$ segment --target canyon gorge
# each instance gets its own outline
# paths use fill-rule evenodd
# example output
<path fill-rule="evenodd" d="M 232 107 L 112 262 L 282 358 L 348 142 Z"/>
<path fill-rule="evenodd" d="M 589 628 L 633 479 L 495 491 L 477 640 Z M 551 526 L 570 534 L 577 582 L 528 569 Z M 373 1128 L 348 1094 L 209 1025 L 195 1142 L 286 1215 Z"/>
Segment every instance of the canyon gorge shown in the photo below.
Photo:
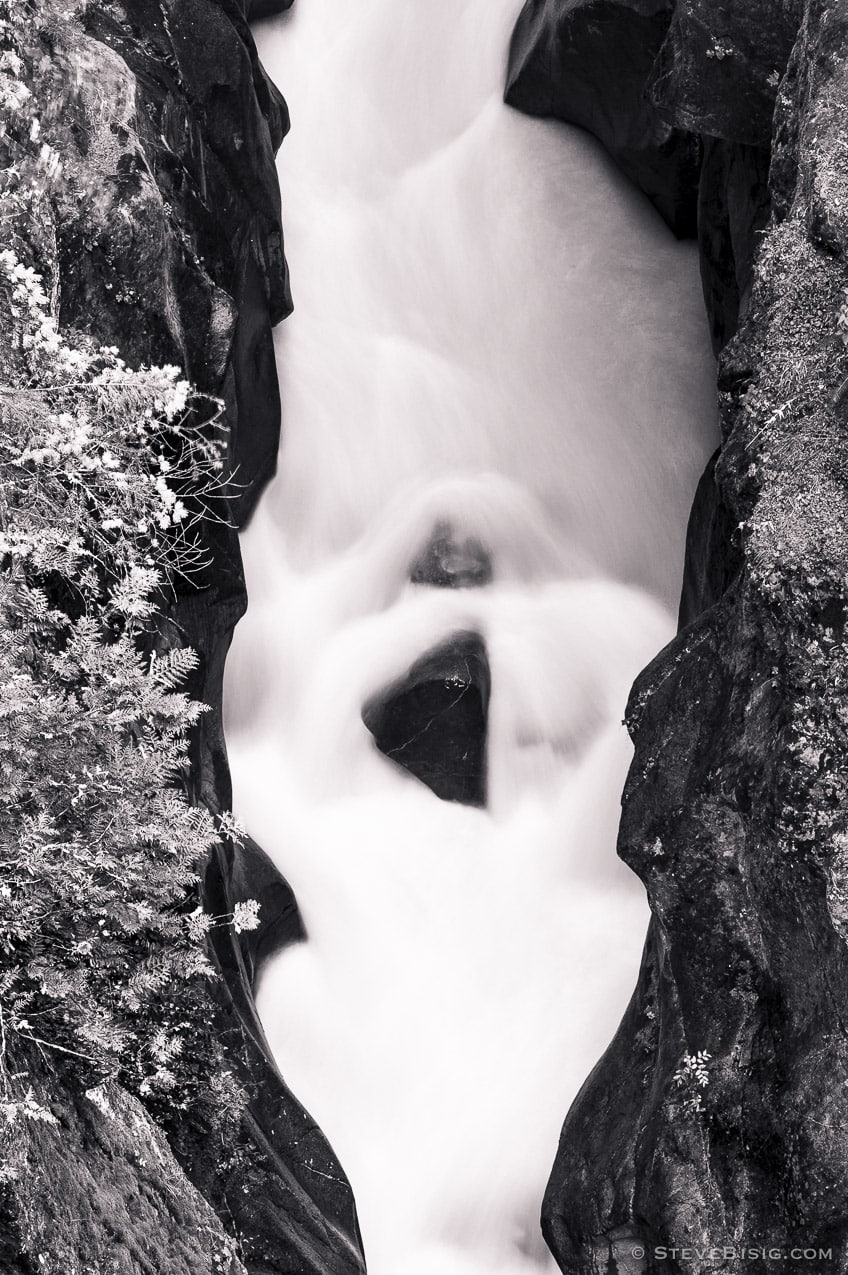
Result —
<path fill-rule="evenodd" d="M 402 18 L 386 3 L 91 0 L 31 24 L 42 124 L 68 184 L 17 214 L 7 239 L 44 280 L 58 321 L 119 349 L 129 364 L 170 363 L 220 403 L 228 450 L 226 517 L 206 524 L 204 572 L 163 604 L 154 645 L 200 653 L 189 690 L 209 707 L 192 734 L 188 794 L 217 813 L 234 806 L 251 835 L 219 845 L 204 868 L 198 898 L 213 916 L 257 899 L 259 928 L 210 930 L 208 1012 L 247 1099 L 228 1147 L 196 1120 L 167 1136 L 144 1104 L 115 1085 L 104 1110 L 81 1092 L 71 1066 L 18 1058 L 55 1121 L 26 1124 L 27 1174 L 2 1181 L 0 1264 L 11 1272 L 320 1275 L 493 1275 L 785 1271 L 785 1259 L 739 1255 L 746 1246 L 829 1250 L 805 1269 L 846 1271 L 848 1058 L 841 1021 L 847 988 L 845 493 L 848 8 L 838 0 L 476 0 L 415 6 Z"/>

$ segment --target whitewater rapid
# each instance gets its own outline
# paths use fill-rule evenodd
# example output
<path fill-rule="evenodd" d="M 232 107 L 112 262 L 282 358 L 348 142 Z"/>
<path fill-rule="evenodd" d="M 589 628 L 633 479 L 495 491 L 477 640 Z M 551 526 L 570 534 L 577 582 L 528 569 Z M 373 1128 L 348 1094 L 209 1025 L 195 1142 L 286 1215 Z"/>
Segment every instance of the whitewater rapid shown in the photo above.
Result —
<path fill-rule="evenodd" d="M 354 1186 L 371 1275 L 537 1275 L 552 1269 L 537 1228 L 540 1202 L 565 1110 L 614 1032 L 635 982 L 648 913 L 641 884 L 614 857 L 618 802 L 631 751 L 620 720 L 631 679 L 673 633 L 687 513 L 699 472 L 715 442 L 712 366 L 693 247 L 678 243 L 582 132 L 516 115 L 501 103 L 508 37 L 521 0 L 296 0 L 295 9 L 255 31 L 264 63 L 289 100 L 294 125 L 278 164 L 296 311 L 277 334 L 285 432 L 278 474 L 242 541 L 250 602 L 228 662 L 224 710 L 237 813 L 294 886 L 310 940 L 268 963 L 261 976 L 257 1005 L 282 1072 L 333 1144 Z M 364 704 L 443 638 L 471 629 L 485 639 L 492 674 L 486 810 L 444 802 L 378 754 L 360 716 Z M 410 567 L 440 521 L 483 542 L 494 560 L 491 584 L 449 591 L 409 582 Z"/>

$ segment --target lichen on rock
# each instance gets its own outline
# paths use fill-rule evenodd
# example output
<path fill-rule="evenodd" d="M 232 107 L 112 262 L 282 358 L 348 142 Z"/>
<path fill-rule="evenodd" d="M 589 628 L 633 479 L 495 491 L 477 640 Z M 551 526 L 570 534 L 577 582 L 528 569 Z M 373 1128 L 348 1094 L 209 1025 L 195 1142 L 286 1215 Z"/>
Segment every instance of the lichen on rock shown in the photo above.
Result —
<path fill-rule="evenodd" d="M 42 0 L 22 11 L 0 4 L 0 100 L 5 128 L 0 145 L 7 162 L 19 134 L 34 151 L 34 164 L 7 163 L 2 178 L 5 244 L 48 297 L 50 340 L 58 327 L 79 344 L 118 350 L 129 368 L 171 365 L 214 407 L 210 424 L 227 451 L 214 516 L 205 520 L 195 569 L 160 598 L 155 630 L 144 639 L 149 656 L 193 648 L 198 658 L 183 662 L 191 696 L 209 705 L 192 732 L 186 794 L 216 815 L 229 810 L 230 791 L 221 723 L 221 677 L 233 626 L 246 604 L 235 528 L 248 516 L 276 461 L 280 416 L 271 327 L 290 310 L 274 155 L 288 125 L 285 104 L 260 67 L 243 8 L 236 0 L 139 0 L 131 6 L 104 0 L 59 5 Z M 13 1062 L 30 1079 L 8 1097 L 0 1256 L 5 1271 L 156 1271 L 360 1272 L 364 1266 L 350 1187 L 323 1135 L 284 1084 L 270 1056 L 253 1004 L 252 977 L 257 955 L 302 933 L 292 893 L 259 848 L 226 836 L 203 867 L 199 906 L 212 916 L 254 916 L 245 900 L 259 903 L 260 927 L 211 926 L 208 949 L 216 974 L 189 1002 L 175 985 L 171 997 L 187 1018 L 214 1030 L 225 1060 L 220 1079 L 247 1095 L 223 1143 L 221 1126 L 205 1121 L 201 1104 L 191 1111 L 140 1104 L 119 1084 L 86 1099 L 86 1067 L 64 1052 L 48 1066 L 36 1047 Z M 12 367 L 14 331 L 4 331 L 3 370 Z M 17 53 L 10 36 L 26 26 L 27 48 Z"/>
<path fill-rule="evenodd" d="M 13 1200 L 16 1226 L 23 1250 L 42 1275 L 196 1275 L 201 1271 L 216 1275 L 246 1275 L 234 1237 L 227 1235 L 214 1211 L 186 1178 L 164 1136 L 138 1101 L 116 1085 L 81 1094 L 72 1081 L 64 1088 L 53 1074 L 36 1078 L 33 1096 L 42 1118 L 25 1117 L 26 1132 L 3 1142 L 7 1199 Z"/>
<path fill-rule="evenodd" d="M 848 980 L 845 940 L 848 651 L 845 628 L 848 575 L 845 414 L 846 164 L 845 108 L 848 103 L 848 21 L 843 6 L 830 0 L 734 7 L 716 0 L 666 4 L 667 34 L 643 86 L 645 97 L 674 128 L 690 131 L 701 148 L 700 188 L 702 269 L 720 355 L 718 381 L 723 443 L 702 483 L 690 528 L 681 633 L 637 680 L 626 716 L 636 750 L 624 797 L 619 853 L 645 882 L 653 914 L 638 985 L 620 1030 L 568 1114 L 543 1210 L 544 1231 L 562 1269 L 576 1275 L 631 1269 L 739 1273 L 784 1268 L 791 1248 L 815 1250 L 811 1270 L 846 1270 L 848 1159 L 840 1133 L 848 1114 L 848 1055 L 842 1023 Z M 599 14 L 596 29 L 580 28 L 580 39 L 602 41 L 610 27 L 631 30 L 633 4 L 587 2 L 545 6 L 550 25 L 562 15 Z M 699 1053 L 709 1056 L 705 1082 L 687 1105 L 675 1080 Z M 570 75 L 574 51 L 547 64 L 563 100 L 584 90 Z M 614 84 L 594 82 L 591 99 L 617 110 Z M 643 1265 L 631 1266 L 634 1236 Z"/>

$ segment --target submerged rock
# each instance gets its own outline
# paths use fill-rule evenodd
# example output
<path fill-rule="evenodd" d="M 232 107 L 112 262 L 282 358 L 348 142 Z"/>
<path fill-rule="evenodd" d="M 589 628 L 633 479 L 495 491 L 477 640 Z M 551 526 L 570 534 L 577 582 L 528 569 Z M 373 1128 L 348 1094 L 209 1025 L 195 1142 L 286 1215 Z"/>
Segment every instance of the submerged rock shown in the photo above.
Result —
<path fill-rule="evenodd" d="M 478 807 L 486 804 L 486 747 L 490 675 L 485 646 L 478 634 L 461 632 L 420 658 L 404 677 L 366 703 L 362 716 L 380 752 L 428 786 L 440 798 Z"/>
<path fill-rule="evenodd" d="M 439 522 L 434 529 L 431 539 L 410 568 L 410 580 L 414 583 L 453 588 L 482 586 L 490 583 L 493 577 L 492 563 L 489 552 L 478 538 L 471 535 L 465 536 L 458 534 L 449 522 Z"/>

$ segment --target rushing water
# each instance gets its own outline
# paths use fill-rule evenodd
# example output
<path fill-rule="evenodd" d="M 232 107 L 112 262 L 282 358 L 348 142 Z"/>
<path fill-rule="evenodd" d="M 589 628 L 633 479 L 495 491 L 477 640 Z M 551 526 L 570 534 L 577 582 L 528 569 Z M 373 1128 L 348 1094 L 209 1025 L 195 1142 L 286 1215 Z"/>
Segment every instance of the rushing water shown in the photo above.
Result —
<path fill-rule="evenodd" d="M 679 244 L 582 132 L 516 115 L 500 101 L 508 37 L 521 0 L 297 0 L 294 11 L 256 31 L 264 63 L 288 96 L 294 123 L 279 160 L 296 311 L 277 336 L 285 433 L 278 474 L 243 541 L 251 610 L 237 631 L 226 680 L 227 731 L 238 813 L 295 887 L 310 940 L 269 963 L 262 976 L 258 1005 L 282 1072 L 333 1143 L 354 1185 L 371 1275 L 535 1275 L 549 1268 L 536 1220 L 561 1121 L 578 1088 L 613 1034 L 635 982 L 647 914 L 641 885 L 614 857 L 618 799 L 631 750 L 620 721 L 631 678 L 672 633 L 687 509 L 714 435 L 712 368 L 692 246 Z M 362 704 L 441 638 L 471 628 L 485 636 L 492 670 L 488 809 L 445 803 L 378 754 L 360 718 Z M 409 566 L 440 520 L 485 542 L 495 562 L 492 584 L 455 591 L 408 583 Z"/>

